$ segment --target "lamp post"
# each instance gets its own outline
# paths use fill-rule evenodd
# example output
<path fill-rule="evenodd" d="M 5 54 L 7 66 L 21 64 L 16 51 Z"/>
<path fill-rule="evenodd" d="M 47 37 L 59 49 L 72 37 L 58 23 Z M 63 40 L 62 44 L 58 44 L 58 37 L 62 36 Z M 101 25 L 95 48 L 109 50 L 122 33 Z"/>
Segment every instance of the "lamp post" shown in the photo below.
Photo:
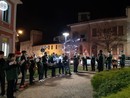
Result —
<path fill-rule="evenodd" d="M 15 45 L 16 50 L 19 50 L 20 46 L 19 38 L 21 34 L 22 35 L 23 34 L 23 30 L 18 30 L 16 34 L 16 47 Z"/>
<path fill-rule="evenodd" d="M 64 48 L 64 54 L 65 52 L 65 47 L 66 49 L 65 45 L 67 40 L 67 38 L 69 35 L 69 33 L 68 32 L 64 32 L 63 35 L 65 37 Z"/>

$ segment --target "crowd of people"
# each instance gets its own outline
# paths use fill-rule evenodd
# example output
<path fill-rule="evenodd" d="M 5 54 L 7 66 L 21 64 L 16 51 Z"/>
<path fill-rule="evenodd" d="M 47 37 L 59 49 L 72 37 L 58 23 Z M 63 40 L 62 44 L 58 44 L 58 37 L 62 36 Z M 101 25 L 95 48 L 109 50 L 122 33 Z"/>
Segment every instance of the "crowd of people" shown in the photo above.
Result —
<path fill-rule="evenodd" d="M 6 76 L 7 84 L 7 98 L 15 98 L 14 93 L 14 92 L 18 90 L 18 88 L 24 88 L 25 86 L 25 82 L 27 71 L 28 69 L 29 73 L 29 84 L 32 85 L 34 84 L 34 74 L 36 70 L 37 70 L 39 77 L 38 76 L 39 82 L 45 81 L 43 80 L 48 77 L 48 69 L 51 69 L 51 76 L 54 77 L 56 76 L 56 68 L 60 69 L 58 70 L 60 75 L 72 75 L 71 73 L 69 61 L 70 60 L 68 56 L 66 54 L 58 55 L 54 53 L 53 53 L 50 55 L 47 54 L 47 52 L 44 52 L 44 55 L 41 57 L 35 57 L 35 55 L 30 57 L 28 56 L 26 51 L 21 51 L 23 52 L 18 51 L 15 53 L 9 53 L 8 57 L 6 60 L 4 57 L 4 52 L 2 51 L 0 51 L 0 76 L 1 92 L 1 96 L 4 96 L 5 94 L 5 78 Z M 112 59 L 113 58 L 111 53 L 109 52 L 108 56 L 106 56 L 104 55 L 102 50 L 100 50 L 98 55 L 97 57 L 93 54 L 92 53 L 91 60 L 91 71 L 95 71 L 96 69 L 96 60 L 97 62 L 97 68 L 99 72 L 104 70 L 104 66 L 106 63 L 106 69 L 110 70 L 113 62 L 113 65 L 116 65 Z M 89 71 L 88 70 L 87 57 L 85 54 L 81 55 L 80 55 L 77 53 L 75 53 L 73 57 L 73 63 L 74 61 L 73 68 L 73 72 L 76 73 L 78 72 L 78 67 L 81 61 L 82 61 L 83 70 Z M 122 51 L 121 59 L 120 60 L 120 64 L 122 68 L 125 66 L 125 56 Z M 21 80 L 20 85 L 21 86 L 17 87 L 18 77 L 21 73 Z"/>

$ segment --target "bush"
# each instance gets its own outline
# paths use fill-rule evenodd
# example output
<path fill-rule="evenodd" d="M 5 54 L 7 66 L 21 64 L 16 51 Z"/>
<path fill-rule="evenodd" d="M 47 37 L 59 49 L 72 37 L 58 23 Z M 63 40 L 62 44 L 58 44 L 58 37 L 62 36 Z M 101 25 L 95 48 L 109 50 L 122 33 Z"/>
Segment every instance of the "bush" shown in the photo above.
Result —
<path fill-rule="evenodd" d="M 130 98 L 130 84 L 127 88 L 123 89 L 121 90 L 123 91 L 119 91 L 118 93 L 115 94 L 112 94 L 106 97 L 102 97 L 105 98 Z"/>
<path fill-rule="evenodd" d="M 91 81 L 93 88 L 95 92 L 94 97 L 97 98 L 101 98 L 101 96 L 108 96 L 110 94 L 115 93 L 119 91 L 123 88 L 127 86 L 130 82 L 130 68 L 123 68 L 125 69 L 118 70 L 114 70 L 101 72 L 96 74 L 92 79 Z"/>

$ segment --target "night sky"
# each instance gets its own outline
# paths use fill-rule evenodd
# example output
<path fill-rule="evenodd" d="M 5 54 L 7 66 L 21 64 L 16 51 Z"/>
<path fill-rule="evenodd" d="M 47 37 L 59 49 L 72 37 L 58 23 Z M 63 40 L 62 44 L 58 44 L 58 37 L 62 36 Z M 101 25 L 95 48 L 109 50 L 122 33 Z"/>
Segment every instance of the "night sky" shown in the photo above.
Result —
<path fill-rule="evenodd" d="M 107 18 L 112 17 L 116 17 L 125 16 L 125 8 L 128 6 L 130 6 L 130 1 L 128 0 L 20 0 L 24 3 L 22 5 L 18 5 L 17 12 L 17 29 L 24 29 L 26 33 L 24 36 L 32 29 L 41 30 L 45 36 L 51 37 L 61 34 L 65 29 L 67 24 L 70 24 L 78 22 L 78 12 L 90 12 L 91 17 L 91 21 L 93 19 Z M 24 40 L 28 38 L 27 37 L 23 37 Z"/>

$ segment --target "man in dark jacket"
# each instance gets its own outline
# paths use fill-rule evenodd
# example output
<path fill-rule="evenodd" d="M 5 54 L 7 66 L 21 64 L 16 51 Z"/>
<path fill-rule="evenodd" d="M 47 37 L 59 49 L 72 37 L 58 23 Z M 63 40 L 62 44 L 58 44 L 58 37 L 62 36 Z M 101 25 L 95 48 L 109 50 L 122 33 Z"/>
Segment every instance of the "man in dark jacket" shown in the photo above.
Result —
<path fill-rule="evenodd" d="M 102 50 L 100 50 L 97 58 L 98 66 L 97 66 L 99 73 L 101 70 L 102 72 L 104 68 L 105 58 L 105 57 Z"/>
<path fill-rule="evenodd" d="M 44 74 L 46 79 L 47 77 L 47 68 L 48 70 L 47 66 L 48 68 L 47 64 L 48 66 L 48 61 L 47 52 L 45 52 L 42 58 L 43 65 L 44 69 Z"/>
<path fill-rule="evenodd" d="M 74 72 L 78 72 L 79 59 L 80 59 L 79 55 L 76 53 L 74 56 Z"/>
<path fill-rule="evenodd" d="M 20 82 L 20 87 L 24 87 L 25 78 L 27 69 L 26 66 L 27 62 L 26 51 L 22 51 L 21 62 L 21 66 L 20 67 L 22 75 L 21 84 Z"/>
<path fill-rule="evenodd" d="M 125 66 L 125 61 L 126 57 L 123 51 L 121 51 L 120 64 L 121 68 L 124 68 Z"/>
<path fill-rule="evenodd" d="M 0 95 L 3 96 L 5 95 L 5 68 L 4 70 L 5 66 L 5 61 L 3 57 L 4 57 L 4 52 L 2 51 L 0 51 L 0 78 L 1 90 L 1 94 Z"/>

